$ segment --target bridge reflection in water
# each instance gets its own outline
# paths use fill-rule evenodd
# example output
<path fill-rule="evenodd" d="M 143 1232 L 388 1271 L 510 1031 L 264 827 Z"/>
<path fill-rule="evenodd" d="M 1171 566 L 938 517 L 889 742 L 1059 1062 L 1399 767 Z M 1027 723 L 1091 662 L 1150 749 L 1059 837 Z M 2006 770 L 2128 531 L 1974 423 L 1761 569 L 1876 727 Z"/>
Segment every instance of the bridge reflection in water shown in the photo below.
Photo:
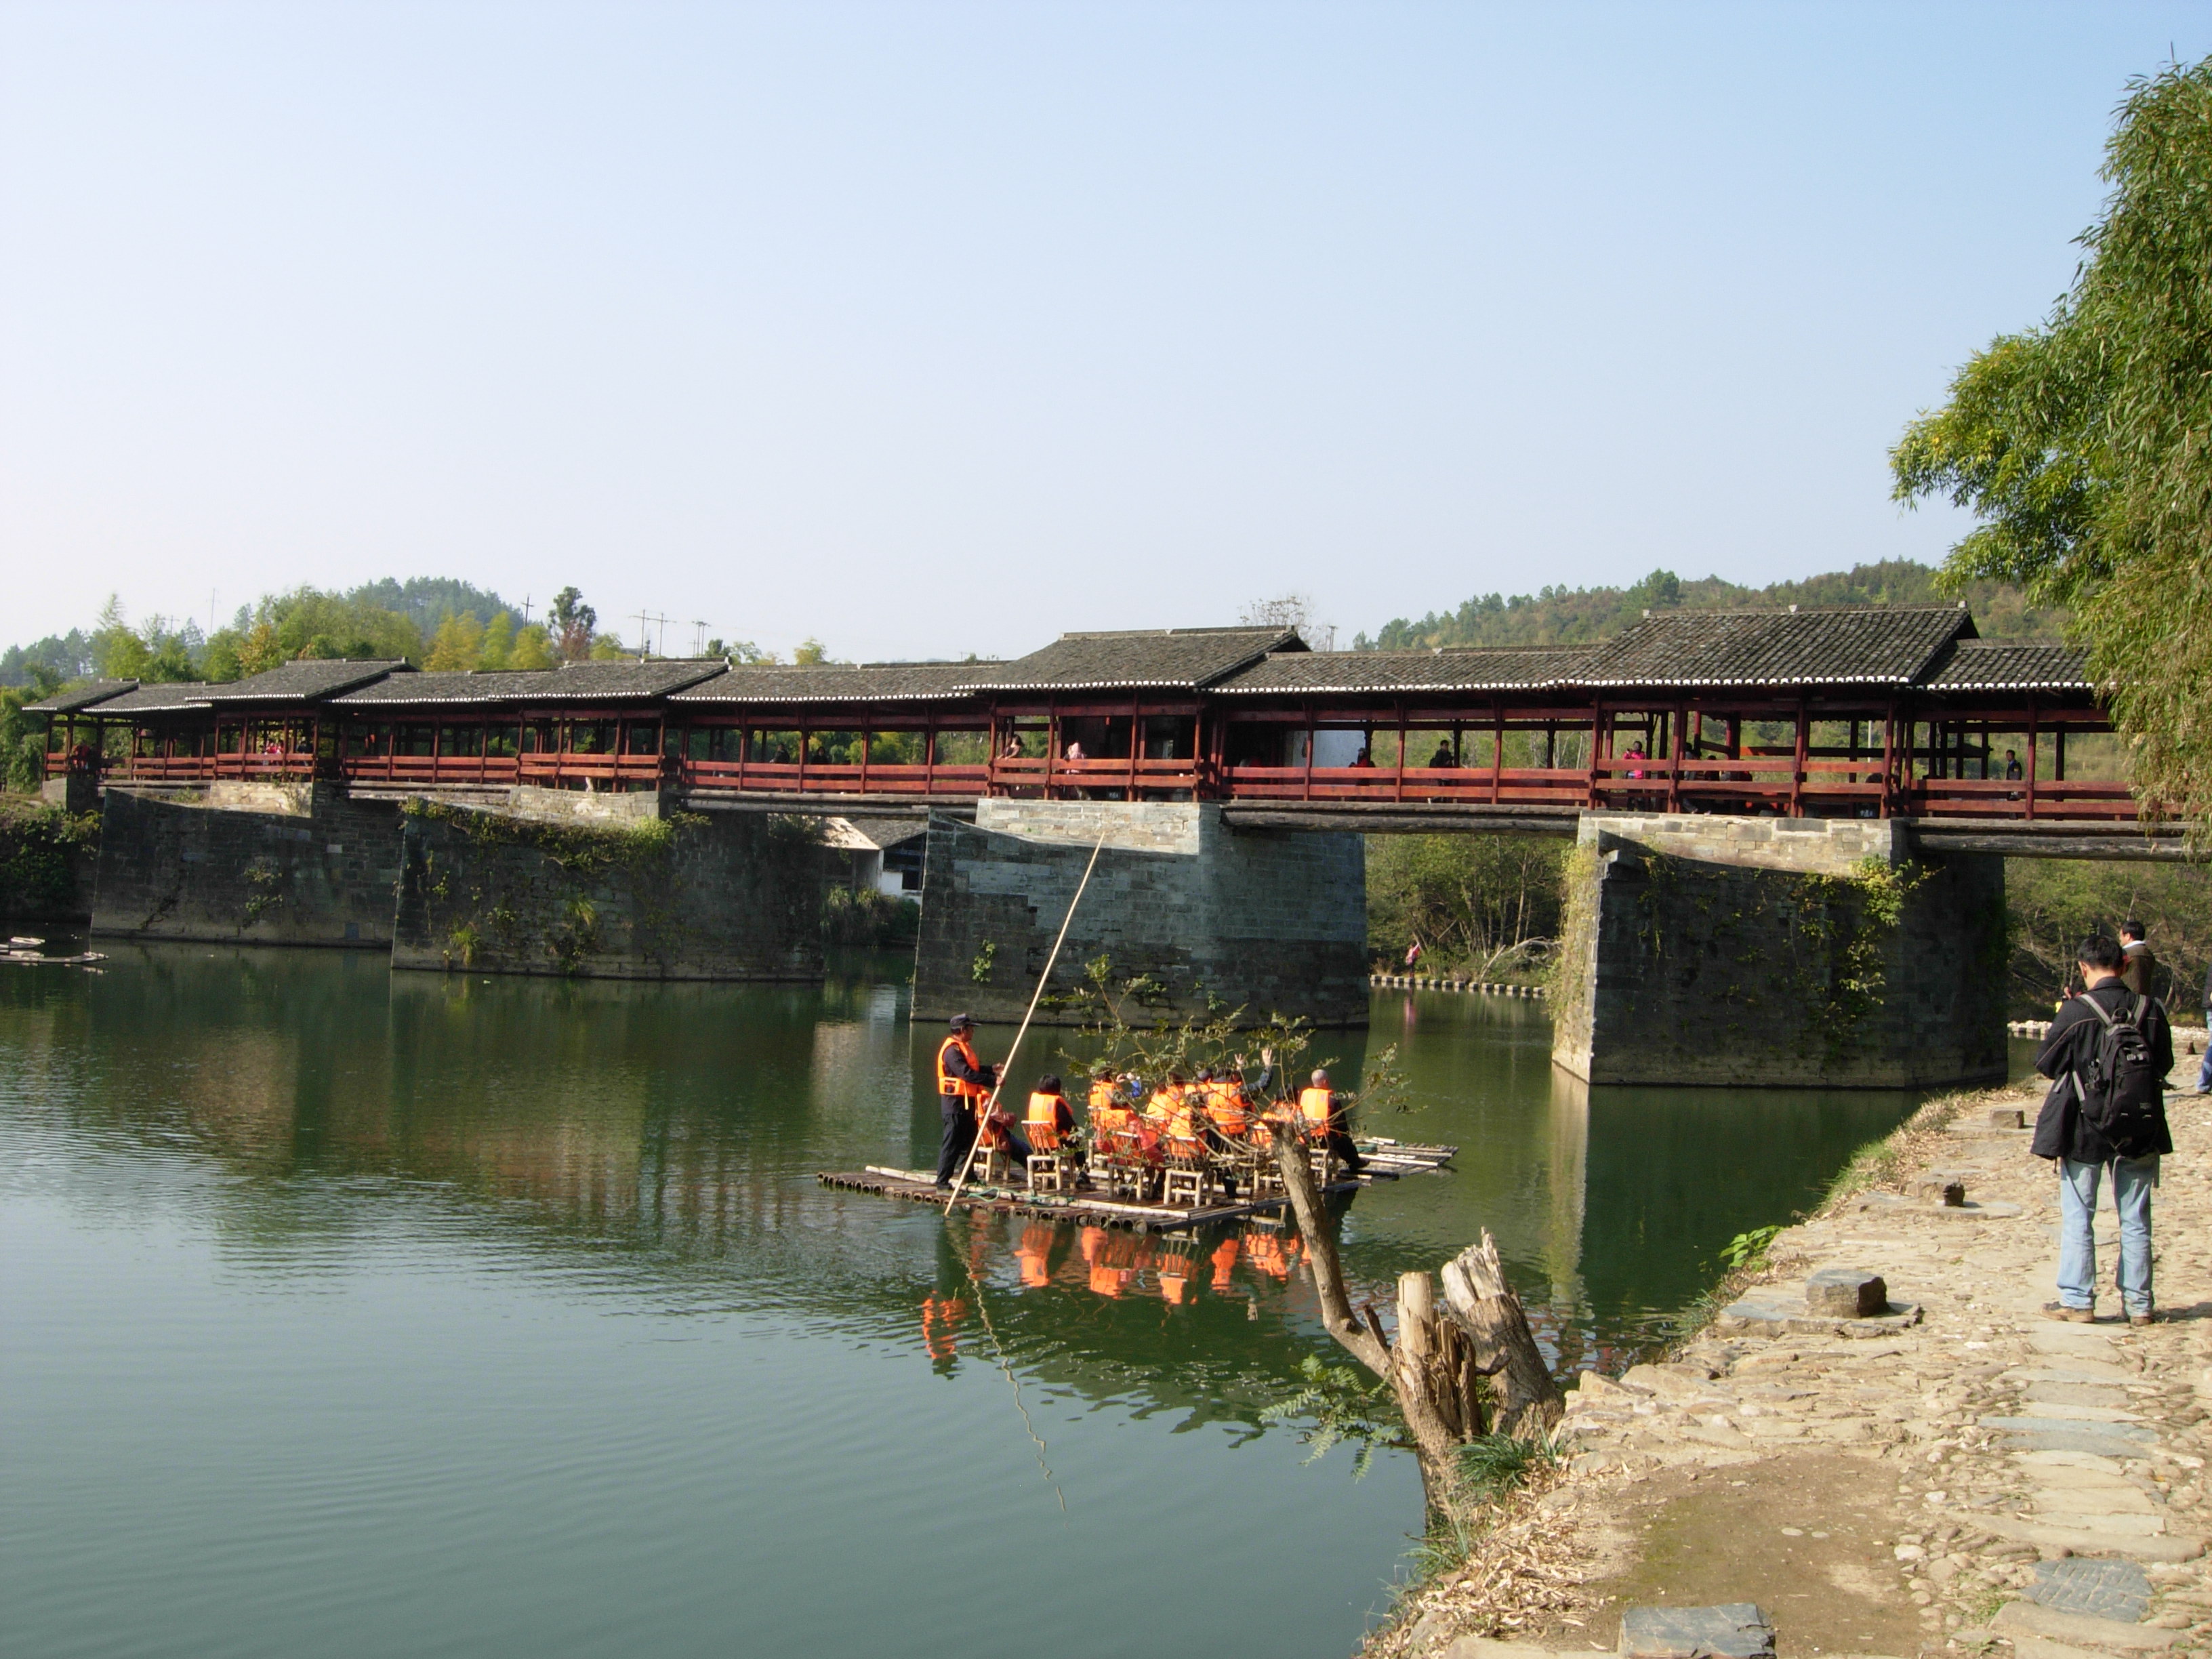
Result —
<path fill-rule="evenodd" d="M 1322 1345 L 1295 1231 L 1259 1223 L 1184 1238 L 965 1216 L 946 1224 L 933 1212 L 815 1186 L 817 1169 L 930 1160 L 938 1128 L 930 1070 L 935 1033 L 906 1022 L 903 986 L 862 962 L 817 988 L 389 976 L 372 957 L 158 946 L 119 948 L 106 977 L 33 986 L 19 975 L 0 1006 L 11 1047 L 33 1074 L 66 1074 L 86 1052 L 100 1060 L 64 1092 L 67 1115 L 132 1141 L 191 1152 L 236 1177 L 206 1195 L 250 1260 L 343 1249 L 331 1229 L 377 1226 L 380 1182 L 429 1183 L 464 1205 L 469 1224 L 549 1251 L 586 1251 L 649 1294 L 783 1309 L 856 1334 L 917 1344 L 944 1363 L 986 1340 L 972 1305 L 980 1283 L 1005 1352 L 1086 1394 L 1145 1393 L 1152 1404 L 1244 1419 Z M 1384 1303 L 1399 1272 L 1430 1267 L 1489 1228 L 1559 1364 L 1607 1363 L 1666 1335 L 1668 1316 L 1710 1281 L 1721 1244 L 1808 1201 L 1856 1146 L 1895 1123 L 1911 1098 L 1877 1091 L 1595 1090 L 1553 1066 L 1540 1004 L 1385 991 L 1371 1031 L 1326 1034 L 1326 1056 L 1340 1076 L 1358 1070 L 1369 1046 L 1397 1042 L 1416 1111 L 1367 1127 L 1461 1146 L 1455 1170 L 1369 1188 L 1346 1213 L 1345 1259 L 1357 1293 Z M 334 1182 L 345 1200 L 295 1237 L 292 1181 Z M 1017 1066 L 1019 1080 L 1084 1057 L 1083 1038 L 1049 1033 Z M 986 1029 L 981 1046 L 995 1053 L 1011 1034 Z"/>
<path fill-rule="evenodd" d="M 818 1187 L 815 1170 L 925 1158 L 936 1139 L 930 1033 L 906 1023 L 902 986 L 859 971 L 805 988 L 391 975 L 373 955 L 120 946 L 103 976 L 27 969 L 0 980 L 0 1304 L 12 1495 L 40 1516 L 0 1554 L 0 1599 L 24 1650 L 555 1654 L 884 1653 L 1011 1659 L 1036 1651 L 1039 1613 L 1023 1586 L 1044 1573 L 1054 1620 L 1108 1659 L 1188 1648 L 1320 1658 L 1349 1650 L 1416 1523 L 1418 1483 L 1398 1458 L 1356 1486 L 1257 1421 L 1326 1341 L 1291 1237 L 1256 1226 L 1182 1240 L 982 1222 Z M 1392 1127 L 1464 1148 L 1456 1171 L 1366 1190 L 1345 1214 L 1347 1267 L 1367 1295 L 1491 1228 L 1561 1362 L 1617 1358 L 1702 1286 L 1720 1243 L 1807 1200 L 1856 1144 L 1896 1120 L 1899 1096 L 1588 1091 L 1553 1071 L 1540 1006 L 1396 993 L 1377 999 L 1373 1033 L 1325 1039 L 1342 1072 L 1395 1038 L 1420 1112 Z M 975 1589 L 979 1562 L 1012 1586 Z"/>

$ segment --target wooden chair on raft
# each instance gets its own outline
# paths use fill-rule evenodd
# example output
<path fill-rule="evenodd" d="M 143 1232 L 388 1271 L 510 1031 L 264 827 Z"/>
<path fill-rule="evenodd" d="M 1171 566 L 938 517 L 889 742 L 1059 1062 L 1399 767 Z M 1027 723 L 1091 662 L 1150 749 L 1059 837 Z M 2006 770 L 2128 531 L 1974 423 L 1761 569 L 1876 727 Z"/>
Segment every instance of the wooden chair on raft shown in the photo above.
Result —
<path fill-rule="evenodd" d="M 1161 1176 L 1158 1163 L 1147 1157 L 1141 1135 L 1133 1129 L 1124 1129 L 1102 1138 L 1096 1147 L 1093 1164 L 1094 1181 L 1115 1196 L 1139 1202 L 1146 1201 L 1153 1195 Z"/>
<path fill-rule="evenodd" d="M 1164 1143 L 1167 1150 L 1162 1180 L 1161 1203 L 1173 1206 L 1199 1208 L 1206 1203 L 1217 1185 L 1211 1156 L 1203 1141 L 1172 1137 Z"/>
<path fill-rule="evenodd" d="M 1030 1125 L 1030 1143 L 1032 1150 L 1026 1162 L 1029 1187 L 1036 1192 L 1066 1193 L 1074 1189 L 1074 1161 L 1054 1128 L 1038 1123 Z"/>

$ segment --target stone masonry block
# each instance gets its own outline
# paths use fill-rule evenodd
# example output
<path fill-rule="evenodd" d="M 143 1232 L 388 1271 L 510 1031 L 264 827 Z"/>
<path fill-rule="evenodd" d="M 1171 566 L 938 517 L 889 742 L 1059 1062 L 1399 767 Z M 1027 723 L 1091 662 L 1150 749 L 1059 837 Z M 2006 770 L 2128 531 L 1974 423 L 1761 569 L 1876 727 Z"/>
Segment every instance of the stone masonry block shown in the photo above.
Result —
<path fill-rule="evenodd" d="M 1808 1315 L 1851 1318 L 1877 1317 L 1887 1313 L 1888 1291 L 1882 1276 L 1854 1269 L 1832 1268 L 1819 1271 L 1809 1276 L 1806 1283 L 1806 1305 Z"/>
<path fill-rule="evenodd" d="M 985 1019 L 1018 1019 L 1095 847 L 1100 856 L 1037 1017 L 1043 1023 L 1077 1023 L 1084 1014 L 1071 1000 L 1089 961 L 1109 957 L 1117 978 L 1146 974 L 1167 988 L 1156 1018 L 1204 1011 L 1208 995 L 1256 1020 L 1277 1011 L 1338 1026 L 1364 1024 L 1367 1008 L 1364 841 L 1339 832 L 1227 831 L 1216 805 L 1201 803 L 1076 803 L 985 800 L 972 827 L 947 818 L 933 821 L 926 848 L 922 926 L 917 951 L 914 1010 L 918 1021 L 966 1011 Z"/>

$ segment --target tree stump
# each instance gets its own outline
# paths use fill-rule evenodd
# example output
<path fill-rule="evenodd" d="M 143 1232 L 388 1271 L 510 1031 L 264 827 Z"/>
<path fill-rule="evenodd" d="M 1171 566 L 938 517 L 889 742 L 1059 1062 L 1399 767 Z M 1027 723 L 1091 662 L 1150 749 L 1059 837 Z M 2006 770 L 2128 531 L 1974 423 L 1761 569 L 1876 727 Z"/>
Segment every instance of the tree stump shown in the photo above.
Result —
<path fill-rule="evenodd" d="M 1470 1340 L 1480 1372 L 1490 1376 L 1498 1401 L 1497 1431 L 1527 1440 L 1546 1436 L 1564 1413 L 1564 1398 L 1535 1341 L 1521 1301 L 1505 1282 L 1494 1240 L 1486 1228 L 1478 1245 L 1471 1246 L 1443 1267 L 1443 1289 L 1449 1314 Z"/>

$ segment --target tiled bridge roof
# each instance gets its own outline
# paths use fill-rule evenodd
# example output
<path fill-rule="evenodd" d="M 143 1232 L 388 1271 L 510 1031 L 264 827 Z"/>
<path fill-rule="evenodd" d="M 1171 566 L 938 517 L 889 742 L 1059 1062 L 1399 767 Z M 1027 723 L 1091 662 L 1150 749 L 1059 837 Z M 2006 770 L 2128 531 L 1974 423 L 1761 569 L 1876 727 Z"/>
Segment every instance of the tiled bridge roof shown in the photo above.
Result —
<path fill-rule="evenodd" d="M 1902 605 L 1652 612 L 1612 640 L 1577 647 L 1469 647 L 1417 651 L 1311 652 L 1294 630 L 1248 627 L 1069 633 L 1030 655 L 1004 662 L 736 666 L 714 660 L 585 662 L 544 671 L 417 672 L 398 662 L 297 661 L 231 684 L 138 687 L 131 681 L 97 682 L 29 706 L 34 713 L 112 715 L 263 703 L 363 712 L 402 707 L 655 703 L 696 712 L 747 706 L 948 703 L 999 696 L 1093 692 L 1215 694 L 1238 699 L 1524 694 L 1814 688 L 2090 692 L 2080 653 L 2059 645 L 1984 642 L 1964 606 Z"/>

